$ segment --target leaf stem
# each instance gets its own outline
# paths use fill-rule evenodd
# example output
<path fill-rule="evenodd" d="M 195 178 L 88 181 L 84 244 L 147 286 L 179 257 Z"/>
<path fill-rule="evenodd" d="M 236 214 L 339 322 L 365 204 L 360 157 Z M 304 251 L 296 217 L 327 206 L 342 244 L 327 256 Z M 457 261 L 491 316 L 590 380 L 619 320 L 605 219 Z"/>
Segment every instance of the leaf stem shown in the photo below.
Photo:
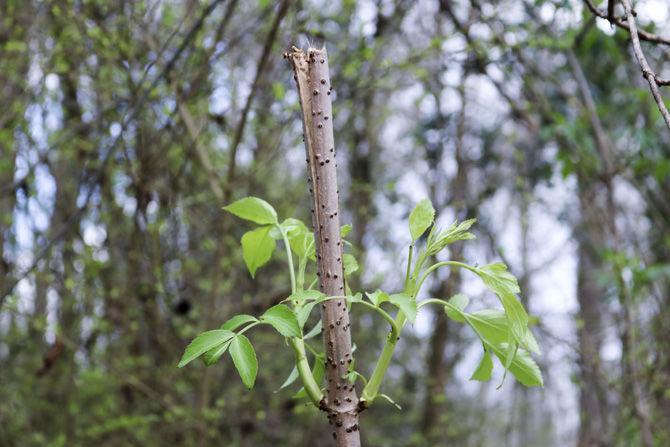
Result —
<path fill-rule="evenodd" d="M 417 284 L 416 291 L 417 296 L 424 282 L 431 273 L 441 267 L 446 266 L 455 266 L 465 268 L 472 271 L 472 267 L 464 263 L 456 261 L 444 261 L 434 264 L 427 269 L 421 277 Z"/>
<path fill-rule="evenodd" d="M 308 395 L 315 406 L 319 407 L 320 403 L 323 398 L 322 392 L 313 375 L 306 356 L 304 339 L 300 338 L 294 337 L 289 339 L 291 345 L 295 354 L 296 366 L 303 385 Z M 292 255 L 289 241 L 286 233 L 281 226 L 276 225 L 280 232 L 286 249 L 288 265 L 289 269 L 292 293 L 296 293 L 296 281 Z"/>
<path fill-rule="evenodd" d="M 444 300 L 436 298 L 431 298 L 422 301 L 418 303 L 418 307 L 419 309 L 424 306 L 430 304 L 438 304 L 452 308 L 456 307 L 454 306 L 450 303 Z"/>
<path fill-rule="evenodd" d="M 395 347 L 399 338 L 399 331 L 404 326 L 406 319 L 405 315 L 399 311 L 394 322 L 394 326 L 399 329 L 395 333 L 392 329 L 387 338 L 387 340 L 381 353 L 374 370 L 367 384 L 364 388 L 361 395 L 361 401 L 365 407 L 369 406 L 377 396 L 381 383 L 388 368 L 394 352 Z"/>
<path fill-rule="evenodd" d="M 285 247 L 286 250 L 290 276 L 292 293 L 296 293 L 296 281 L 294 268 L 292 254 L 289 241 L 286 233 L 282 227 L 277 223 L 276 226 L 280 232 L 282 236 Z"/>
<path fill-rule="evenodd" d="M 238 331 L 238 335 L 242 334 L 253 327 L 257 325 L 262 324 L 262 321 L 256 321 L 254 322 L 253 322 L 244 328 L 242 330 Z"/>
<path fill-rule="evenodd" d="M 389 336 L 393 335 L 393 338 L 397 338 L 399 334 L 399 327 L 397 323 L 397 319 L 395 320 L 385 311 L 379 307 L 375 306 L 372 304 L 365 301 L 357 301 L 353 304 L 361 304 L 378 312 L 391 326 L 391 331 Z"/>
<path fill-rule="evenodd" d="M 414 243 L 412 243 L 409 247 L 409 252 L 406 270 L 406 273 L 404 285 L 405 290 L 408 288 L 409 280 L 410 282 L 411 264 L 413 255 Z"/>
<path fill-rule="evenodd" d="M 315 380 L 305 354 L 305 344 L 303 339 L 299 338 L 290 338 L 290 343 L 294 350 L 296 361 L 296 366 L 304 387 L 310 399 L 315 406 L 319 407 L 323 397 L 320 387 Z"/>

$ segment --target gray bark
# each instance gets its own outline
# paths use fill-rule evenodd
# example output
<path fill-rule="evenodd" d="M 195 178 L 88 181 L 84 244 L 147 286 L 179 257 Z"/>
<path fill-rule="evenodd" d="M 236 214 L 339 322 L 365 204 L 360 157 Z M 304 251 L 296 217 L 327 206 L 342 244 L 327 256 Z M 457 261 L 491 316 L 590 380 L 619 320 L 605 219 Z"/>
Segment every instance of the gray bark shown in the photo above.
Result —
<path fill-rule="evenodd" d="M 342 256 L 343 250 L 340 232 L 336 158 L 332 120 L 331 88 L 326 47 L 319 49 L 310 48 L 305 52 L 295 48 L 287 55 L 292 63 L 298 88 L 303 116 L 303 125 L 309 176 L 308 180 L 313 204 L 312 212 L 317 258 L 318 273 L 321 291 L 328 296 L 336 296 L 345 294 Z M 358 397 L 354 386 L 345 379 L 352 356 L 349 313 L 344 298 L 326 301 L 322 306 L 322 317 L 326 358 L 327 394 L 320 407 L 328 413 L 328 418 L 333 428 L 332 434 L 338 447 L 360 447 L 358 407 Z"/>

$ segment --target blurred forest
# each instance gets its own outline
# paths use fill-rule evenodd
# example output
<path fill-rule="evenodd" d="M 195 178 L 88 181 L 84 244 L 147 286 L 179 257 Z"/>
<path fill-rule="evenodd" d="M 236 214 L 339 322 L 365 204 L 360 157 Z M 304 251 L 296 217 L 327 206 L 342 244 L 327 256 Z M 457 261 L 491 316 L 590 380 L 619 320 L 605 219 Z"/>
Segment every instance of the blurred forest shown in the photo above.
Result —
<path fill-rule="evenodd" d="M 271 1 L 205 0 L 2 0 L 0 36 L 0 446 L 319 446 L 327 423 L 317 410 L 291 400 L 294 389 L 274 393 L 291 370 L 287 347 L 267 329 L 253 333 L 261 367 L 255 390 L 244 389 L 231 362 L 176 368 L 185 345 L 200 331 L 216 328 L 232 313 L 258 314 L 290 293 L 283 264 L 277 258 L 253 281 L 244 265 L 238 241 L 247 228 L 220 207 L 250 194 L 271 202 L 282 216 L 309 219 L 309 206 L 298 98 L 290 67 L 281 54 L 289 47 L 327 44 L 330 60 L 343 223 L 352 223 L 351 243 L 361 268 L 353 282 L 361 290 L 399 289 L 408 243 L 406 221 L 410 209 L 425 196 L 433 200 L 441 223 L 476 216 L 476 241 L 452 247 L 449 257 L 482 263 L 504 260 L 518 278 L 543 354 L 538 360 L 545 379 L 545 388 L 525 389 L 509 377 L 499 390 L 502 370 L 488 383 L 468 381 L 482 350 L 473 334 L 448 321 L 440 308 L 424 310 L 403 337 L 383 387 L 404 409 L 381 403 L 361 415 L 364 446 L 670 446 L 670 311 L 670 212 L 670 134 L 636 59 L 621 2 L 566 0 Z M 666 0 L 640 0 L 634 4 L 638 29 L 649 38 L 640 42 L 662 93 L 670 97 L 661 75 L 670 76 L 670 6 Z M 352 322 L 358 368 L 369 374 L 388 327 L 367 314 L 353 313 Z M 496 302 L 477 281 L 444 271 L 430 283 L 431 296 L 448 297 L 461 289 L 480 307 Z M 617 3 L 609 24 L 608 3 Z"/>

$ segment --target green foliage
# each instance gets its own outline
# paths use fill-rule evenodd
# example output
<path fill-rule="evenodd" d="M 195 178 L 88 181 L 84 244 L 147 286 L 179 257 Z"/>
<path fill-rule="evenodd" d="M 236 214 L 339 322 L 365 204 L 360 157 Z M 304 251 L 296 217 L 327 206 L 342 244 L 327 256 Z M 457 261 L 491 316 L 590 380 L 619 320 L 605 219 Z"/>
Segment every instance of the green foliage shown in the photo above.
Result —
<path fill-rule="evenodd" d="M 234 335 L 234 333 L 228 330 L 220 329 L 205 332 L 197 336 L 187 347 L 178 365 L 180 368 L 197 358 L 209 350 L 231 339 Z"/>
<path fill-rule="evenodd" d="M 258 364 L 254 348 L 246 336 L 239 334 L 235 334 L 231 342 L 229 352 L 235 366 L 245 386 L 249 389 L 253 388 L 258 370 Z"/>
<path fill-rule="evenodd" d="M 506 371 L 510 371 L 519 382 L 527 386 L 542 386 L 541 372 L 527 351 L 539 353 L 539 347 L 528 327 L 529 317 L 516 296 L 520 291 L 517 280 L 503 263 L 493 263 L 479 267 L 453 261 L 445 261 L 426 267 L 427 260 L 454 242 L 475 239 L 469 231 L 475 219 L 455 223 L 445 230 L 433 227 L 423 246 L 418 248 L 414 264 L 409 256 L 404 291 L 390 294 L 380 290 L 365 293 L 369 302 L 363 300 L 361 292 L 345 296 L 348 303 L 362 305 L 373 310 L 385 319 L 391 326 L 387 344 L 369 380 L 354 369 L 352 360 L 347 377 L 352 383 L 360 378 L 365 384 L 361 399 L 364 405 L 370 405 L 377 396 L 384 396 L 379 390 L 397 340 L 405 322 L 415 323 L 420 306 L 439 303 L 453 321 L 470 325 L 484 346 L 484 354 L 471 379 L 485 382 L 491 378 L 493 366 L 492 353 L 500 360 Z M 325 355 L 305 343 L 321 332 L 321 321 L 303 336 L 303 328 L 313 310 L 318 304 L 337 297 L 329 297 L 318 291 L 304 287 L 307 264 L 313 260 L 314 237 L 305 224 L 292 217 L 280 223 L 273 208 L 260 198 L 244 198 L 224 208 L 238 216 L 262 225 L 241 237 L 245 262 L 252 275 L 269 260 L 275 248 L 275 239 L 284 241 L 291 280 L 292 292 L 283 302 L 268 309 L 258 318 L 245 314 L 234 316 L 222 325 L 222 329 L 203 333 L 188 346 L 179 367 L 202 355 L 206 365 L 214 364 L 227 349 L 246 387 L 253 388 L 258 368 L 255 352 L 250 342 L 242 333 L 259 324 L 268 324 L 290 341 L 295 353 L 295 366 L 278 390 L 288 387 L 300 378 L 304 386 L 292 397 L 309 398 L 318 406 L 321 398 L 320 386 L 325 373 Z M 486 286 L 497 295 L 503 306 L 502 310 L 493 309 L 466 313 L 469 300 L 464 294 L 456 294 L 447 301 L 435 298 L 417 302 L 421 286 L 431 273 L 441 266 L 467 269 L 478 275 Z M 416 242 L 434 222 L 435 212 L 429 200 L 422 200 L 410 214 L 409 225 L 413 251 Z M 344 272 L 347 277 L 359 268 L 354 256 L 343 254 Z M 382 306 L 385 302 L 397 309 L 395 320 Z M 314 359 L 311 368 L 307 363 L 305 346 L 314 353 Z M 340 233 L 345 237 L 352 229 L 345 225 Z M 293 263 L 294 253 L 298 258 L 297 273 Z"/>
<path fill-rule="evenodd" d="M 301 330 L 295 313 L 288 307 L 282 304 L 278 304 L 269 309 L 260 317 L 260 321 L 271 325 L 282 335 L 289 337 L 301 337 Z"/>
<path fill-rule="evenodd" d="M 254 197 L 246 197 L 222 208 L 243 219 L 251 221 L 261 225 L 270 224 L 276 224 L 278 221 L 276 212 L 272 206 L 264 200 Z"/>
<path fill-rule="evenodd" d="M 444 249 L 448 245 L 457 241 L 475 239 L 474 235 L 468 231 L 472 225 L 476 222 L 476 219 L 469 219 L 460 223 L 454 222 L 448 229 L 441 231 L 431 231 L 428 237 L 426 251 L 431 256 L 436 254 Z"/>
<path fill-rule="evenodd" d="M 406 294 L 402 293 L 390 294 L 387 299 L 401 310 L 409 322 L 414 323 L 417 315 L 418 309 L 416 300 L 415 300 Z"/>
<path fill-rule="evenodd" d="M 240 314 L 234 316 L 225 322 L 221 327 L 221 329 L 225 329 L 231 331 L 233 331 L 237 329 L 241 326 L 245 324 L 253 322 L 257 322 L 258 320 L 257 318 L 250 315 L 244 314 Z"/>
<path fill-rule="evenodd" d="M 386 293 L 382 291 L 378 289 L 374 292 L 369 292 L 365 294 L 372 303 L 373 304 L 378 307 L 384 302 L 389 301 L 389 295 Z"/>
<path fill-rule="evenodd" d="M 490 380 L 492 373 L 493 367 L 493 363 L 490 355 L 488 351 L 485 349 L 483 355 L 476 369 L 470 378 L 470 380 L 481 381 L 487 382 L 486 381 Z"/>
<path fill-rule="evenodd" d="M 247 267 L 252 277 L 254 277 L 257 269 L 265 264 L 269 261 L 276 246 L 275 240 L 270 235 L 271 226 L 263 226 L 245 233 L 242 237 L 241 242 L 243 253 L 243 257 Z"/>
<path fill-rule="evenodd" d="M 507 271 L 507 266 L 502 263 L 494 263 L 479 268 L 475 267 L 469 269 L 479 275 L 482 280 L 499 298 L 502 304 L 509 322 L 510 329 L 515 341 L 519 343 L 523 341 L 528 323 L 528 316 L 521 303 L 516 296 L 520 291 L 516 278 Z"/>
<path fill-rule="evenodd" d="M 428 199 L 424 199 L 417 204 L 410 214 L 409 219 L 409 228 L 412 241 L 416 241 L 432 224 L 434 219 L 435 211 L 431 203 Z"/>

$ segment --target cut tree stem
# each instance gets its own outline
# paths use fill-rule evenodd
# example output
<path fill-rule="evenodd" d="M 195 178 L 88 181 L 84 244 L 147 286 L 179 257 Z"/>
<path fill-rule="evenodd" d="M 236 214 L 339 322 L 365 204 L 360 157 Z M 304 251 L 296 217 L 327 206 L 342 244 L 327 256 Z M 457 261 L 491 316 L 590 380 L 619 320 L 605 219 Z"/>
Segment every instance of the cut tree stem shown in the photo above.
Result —
<path fill-rule="evenodd" d="M 312 201 L 312 217 L 314 229 L 320 290 L 328 296 L 344 296 L 344 272 L 342 260 L 343 248 L 340 234 L 336 155 L 334 145 L 331 93 L 328 59 L 325 47 L 321 49 L 308 48 L 307 52 L 294 47 L 286 56 L 292 64 L 298 89 L 302 112 L 304 136 Z M 358 398 L 355 388 L 346 378 L 349 365 L 353 360 L 349 316 L 345 299 L 338 298 L 326 301 L 322 305 L 322 318 L 326 359 L 327 394 L 321 402 L 321 409 L 327 412 L 329 422 L 333 427 L 333 436 L 338 447 L 360 447 Z"/>

